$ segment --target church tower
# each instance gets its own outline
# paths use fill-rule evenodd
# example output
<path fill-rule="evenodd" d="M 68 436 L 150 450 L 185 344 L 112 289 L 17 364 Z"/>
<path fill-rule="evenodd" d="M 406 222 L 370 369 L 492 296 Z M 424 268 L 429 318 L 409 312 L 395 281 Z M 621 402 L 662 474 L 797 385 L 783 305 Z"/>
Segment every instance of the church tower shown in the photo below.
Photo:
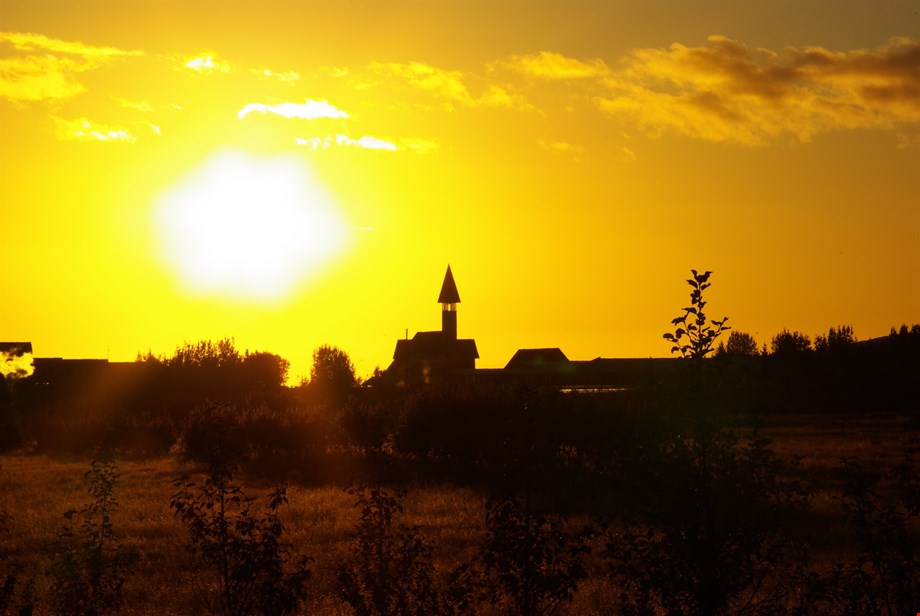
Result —
<path fill-rule="evenodd" d="M 467 375 L 476 369 L 475 362 L 480 357 L 474 339 L 458 339 L 457 314 L 456 305 L 461 301 L 452 272 L 448 265 L 437 301 L 442 305 L 442 326 L 440 331 L 426 331 L 418 332 L 411 338 L 397 340 L 392 363 L 380 377 L 379 382 L 392 385 L 417 386 L 451 379 L 460 375 Z"/>
<path fill-rule="evenodd" d="M 447 269 L 438 299 L 442 306 L 442 333 L 451 340 L 456 340 L 458 334 L 456 304 L 461 301 L 449 264 Z"/>

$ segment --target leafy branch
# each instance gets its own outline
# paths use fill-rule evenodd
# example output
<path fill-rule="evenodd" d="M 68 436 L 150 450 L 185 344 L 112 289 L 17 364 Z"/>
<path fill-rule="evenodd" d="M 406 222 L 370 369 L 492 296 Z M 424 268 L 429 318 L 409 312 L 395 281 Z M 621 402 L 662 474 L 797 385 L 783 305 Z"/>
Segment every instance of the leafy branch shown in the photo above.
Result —
<path fill-rule="evenodd" d="M 725 324 L 729 317 L 725 317 L 720 320 L 708 319 L 704 311 L 707 302 L 703 298 L 703 293 L 711 284 L 708 280 L 713 272 L 707 271 L 701 274 L 692 268 L 692 279 L 686 280 L 692 289 L 690 296 L 691 300 L 691 306 L 684 308 L 684 314 L 675 318 L 670 323 L 676 327 L 675 332 L 663 334 L 663 338 L 672 344 L 671 353 L 679 352 L 683 358 L 703 358 L 711 352 L 714 342 L 723 331 L 731 328 Z"/>

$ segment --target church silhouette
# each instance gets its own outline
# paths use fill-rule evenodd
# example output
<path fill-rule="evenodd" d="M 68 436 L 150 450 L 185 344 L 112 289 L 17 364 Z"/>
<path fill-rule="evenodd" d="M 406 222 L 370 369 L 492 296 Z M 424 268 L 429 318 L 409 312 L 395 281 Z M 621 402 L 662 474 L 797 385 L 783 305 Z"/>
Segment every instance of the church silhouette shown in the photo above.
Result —
<path fill-rule="evenodd" d="M 448 265 L 437 301 L 442 305 L 442 326 L 440 331 L 417 332 L 412 339 L 397 340 L 392 363 L 379 378 L 380 384 L 403 385 L 417 385 L 443 380 L 447 377 L 475 370 L 475 362 L 479 355 L 474 339 L 458 339 L 457 305 L 461 300 L 450 266 Z"/>

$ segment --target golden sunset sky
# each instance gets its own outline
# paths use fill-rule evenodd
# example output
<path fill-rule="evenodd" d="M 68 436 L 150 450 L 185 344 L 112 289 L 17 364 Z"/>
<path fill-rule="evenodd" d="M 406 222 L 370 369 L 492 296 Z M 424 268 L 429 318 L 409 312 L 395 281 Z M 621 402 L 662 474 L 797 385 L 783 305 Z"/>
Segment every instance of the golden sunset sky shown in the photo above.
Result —
<path fill-rule="evenodd" d="M 635 1 L 511 0 L 187 2 L 171 1 L 0 0 L 0 230 L 4 261 L 0 340 L 31 340 L 36 355 L 133 360 L 138 352 L 170 353 L 183 342 L 234 337 L 240 349 L 275 351 L 291 361 L 294 380 L 308 373 L 311 350 L 326 342 L 348 351 L 362 376 L 389 364 L 397 337 L 441 327 L 437 294 L 448 263 L 460 290 L 459 335 L 477 339 L 481 367 L 502 367 L 520 347 L 559 346 L 570 358 L 667 356 L 669 347 L 660 337 L 687 302 L 689 268 L 714 270 L 709 309 L 763 344 L 784 327 L 815 335 L 833 325 L 852 324 L 859 339 L 886 335 L 891 325 L 920 322 L 920 1 Z"/>

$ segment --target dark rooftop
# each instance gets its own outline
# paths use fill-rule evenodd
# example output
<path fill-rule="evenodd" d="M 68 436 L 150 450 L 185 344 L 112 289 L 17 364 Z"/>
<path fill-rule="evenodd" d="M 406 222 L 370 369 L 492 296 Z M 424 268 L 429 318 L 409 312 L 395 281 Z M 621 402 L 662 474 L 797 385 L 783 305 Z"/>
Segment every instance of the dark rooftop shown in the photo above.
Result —
<path fill-rule="evenodd" d="M 555 365 L 568 363 L 569 361 L 565 354 L 558 348 L 539 348 L 535 349 L 519 349 L 509 361 L 504 369 L 545 369 Z"/>

